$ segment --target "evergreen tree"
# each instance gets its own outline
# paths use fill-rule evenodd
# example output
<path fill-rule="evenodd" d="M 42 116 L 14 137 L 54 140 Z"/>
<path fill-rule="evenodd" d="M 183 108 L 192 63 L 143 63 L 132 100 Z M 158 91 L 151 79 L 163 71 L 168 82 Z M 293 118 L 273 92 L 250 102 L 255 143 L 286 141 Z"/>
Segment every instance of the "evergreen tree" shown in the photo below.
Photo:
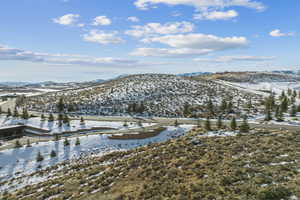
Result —
<path fill-rule="evenodd" d="M 27 147 L 31 147 L 31 144 L 29 139 L 27 139 L 27 146 L 26 144 Z"/>
<path fill-rule="evenodd" d="M 297 91 L 295 89 L 293 92 L 293 97 L 296 98 L 297 96 Z"/>
<path fill-rule="evenodd" d="M 137 124 L 139 127 L 143 127 L 142 121 L 140 119 L 137 123 Z"/>
<path fill-rule="evenodd" d="M 185 117 L 188 117 L 190 114 L 190 105 L 186 102 L 184 105 L 184 109 L 183 113 Z"/>
<path fill-rule="evenodd" d="M 126 120 L 123 125 L 124 127 L 128 127 L 128 124 Z"/>
<path fill-rule="evenodd" d="M 210 116 L 213 116 L 214 114 L 214 106 L 211 100 L 210 98 L 207 104 L 207 109 L 209 113 Z"/>
<path fill-rule="evenodd" d="M 288 92 L 288 96 L 291 96 L 292 95 L 292 91 L 289 87 Z"/>
<path fill-rule="evenodd" d="M 227 104 L 227 109 L 228 113 L 233 113 L 233 105 L 232 101 L 229 101 L 228 106 Z"/>
<path fill-rule="evenodd" d="M 56 152 L 53 150 L 52 150 L 50 154 L 50 157 L 53 158 L 57 156 Z"/>
<path fill-rule="evenodd" d="M 233 131 L 235 131 L 237 128 L 236 118 L 234 116 L 231 121 L 231 122 L 230 126 Z"/>
<path fill-rule="evenodd" d="M 285 98 L 286 96 L 284 91 L 282 91 L 280 98 L 281 100 Z"/>
<path fill-rule="evenodd" d="M 207 131 L 211 131 L 212 130 L 211 127 L 210 118 L 207 118 L 205 124 L 205 128 Z"/>
<path fill-rule="evenodd" d="M 245 115 L 243 118 L 243 121 L 240 127 L 240 132 L 243 133 L 248 133 L 250 129 L 249 125 L 247 121 L 247 117 Z"/>
<path fill-rule="evenodd" d="M 251 111 L 252 107 L 253 107 L 251 99 L 250 99 L 247 104 L 247 107 L 248 111 Z"/>
<path fill-rule="evenodd" d="M 222 129 L 223 127 L 222 117 L 220 115 L 218 118 L 217 125 L 218 129 Z"/>
<path fill-rule="evenodd" d="M 13 117 L 17 118 L 18 116 L 19 118 L 19 115 L 17 107 L 15 107 L 13 115 Z"/>
<path fill-rule="evenodd" d="M 179 125 L 179 124 L 178 120 L 175 120 L 174 125 L 176 127 L 180 126 Z"/>
<path fill-rule="evenodd" d="M 26 120 L 29 119 L 29 115 L 27 109 L 24 108 L 22 114 L 22 118 Z"/>
<path fill-rule="evenodd" d="M 22 147 L 22 146 L 19 140 L 16 140 L 15 143 L 15 148 L 18 148 Z"/>
<path fill-rule="evenodd" d="M 201 120 L 199 118 L 197 121 L 197 127 L 200 128 L 201 128 Z"/>
<path fill-rule="evenodd" d="M 296 103 L 295 102 L 295 97 L 292 96 L 290 99 L 289 103 L 292 104 Z"/>
<path fill-rule="evenodd" d="M 64 146 L 69 146 L 70 144 L 69 140 L 66 138 L 65 138 L 64 142 Z"/>
<path fill-rule="evenodd" d="M 75 144 L 76 146 L 80 145 L 80 141 L 79 138 L 76 138 L 76 143 Z"/>
<path fill-rule="evenodd" d="M 276 110 L 276 121 L 280 122 L 284 121 L 283 114 L 283 113 L 280 107 L 278 105 L 278 110 Z"/>
<path fill-rule="evenodd" d="M 85 124 L 85 121 L 83 117 L 81 117 L 80 120 L 80 124 L 83 124 L 81 125 Z"/>
<path fill-rule="evenodd" d="M 58 134 L 55 134 L 54 139 L 55 141 L 59 141 L 60 138 Z"/>
<path fill-rule="evenodd" d="M 38 162 L 42 162 L 44 159 L 43 155 L 42 157 L 40 150 L 37 155 L 36 160 Z"/>
<path fill-rule="evenodd" d="M 282 112 L 287 112 L 288 108 L 288 101 L 287 97 L 284 97 L 281 103 L 281 108 Z"/>
<path fill-rule="evenodd" d="M 291 107 L 290 113 L 290 117 L 295 117 L 297 113 L 297 107 L 293 104 Z"/>
<path fill-rule="evenodd" d="M 67 114 L 66 113 L 63 117 L 63 123 L 67 124 L 71 122 L 70 121 L 69 118 Z"/>
<path fill-rule="evenodd" d="M 268 110 L 274 110 L 275 106 L 275 99 L 273 95 L 271 95 L 265 99 L 265 109 Z"/>
<path fill-rule="evenodd" d="M 57 103 L 57 108 L 59 113 L 62 113 L 64 110 L 65 106 L 63 98 L 62 97 L 58 100 L 60 101 Z"/>
<path fill-rule="evenodd" d="M 297 112 L 300 112 L 300 103 L 297 107 Z"/>
<path fill-rule="evenodd" d="M 58 117 L 58 121 L 63 121 L 64 117 L 63 114 L 59 114 Z"/>
<path fill-rule="evenodd" d="M 11 109 L 9 108 L 8 107 L 7 116 L 8 117 L 12 116 Z"/>
<path fill-rule="evenodd" d="M 45 115 L 43 114 L 41 114 L 41 121 L 45 121 Z"/>
<path fill-rule="evenodd" d="M 142 114 L 145 110 L 145 106 L 143 102 L 141 102 L 138 108 L 138 112 Z"/>
<path fill-rule="evenodd" d="M 137 112 L 137 105 L 138 104 L 134 103 L 132 105 L 132 112 L 135 113 Z"/>
<path fill-rule="evenodd" d="M 268 121 L 272 120 L 272 114 L 270 109 L 267 109 L 266 112 L 265 121 Z"/>
<path fill-rule="evenodd" d="M 223 112 L 224 113 L 227 109 L 227 103 L 225 99 L 222 99 L 222 101 L 220 107 L 221 112 Z"/>
<path fill-rule="evenodd" d="M 49 122 L 53 122 L 54 121 L 54 117 L 52 113 L 50 113 L 48 120 Z"/>
<path fill-rule="evenodd" d="M 278 119 L 280 111 L 280 106 L 276 106 L 275 113 L 275 118 Z"/>

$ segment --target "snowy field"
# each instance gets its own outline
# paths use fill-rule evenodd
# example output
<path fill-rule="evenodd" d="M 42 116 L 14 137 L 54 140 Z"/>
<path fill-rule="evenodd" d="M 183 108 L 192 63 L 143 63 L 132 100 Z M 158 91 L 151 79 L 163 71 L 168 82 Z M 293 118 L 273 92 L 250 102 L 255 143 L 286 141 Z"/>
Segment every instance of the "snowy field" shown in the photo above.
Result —
<path fill-rule="evenodd" d="M 204 137 L 226 137 L 231 136 L 235 136 L 239 133 L 236 131 L 226 131 L 220 130 L 218 131 L 210 131 L 202 135 L 199 136 Z"/>
<path fill-rule="evenodd" d="M 46 121 L 48 120 L 42 121 L 40 117 L 31 118 L 27 120 L 16 118 L 11 117 L 7 118 L 6 116 L 0 116 L 0 126 L 15 125 L 20 123 L 33 127 L 42 129 L 47 130 L 50 132 L 46 134 L 56 134 L 73 131 L 85 131 L 94 128 L 108 128 L 120 130 L 133 129 L 141 127 L 136 123 L 126 123 L 129 125 L 126 127 L 124 127 L 124 122 L 118 122 L 98 121 L 90 121 L 86 120 L 84 124 L 80 124 L 80 120 L 71 120 L 70 123 L 70 127 L 63 123 L 63 126 L 59 127 L 59 125 L 58 121 L 50 122 Z M 155 123 L 142 123 L 143 127 L 147 127 L 155 125 Z"/>
<path fill-rule="evenodd" d="M 272 91 L 278 94 L 279 94 L 283 91 L 287 91 L 288 89 L 299 90 L 300 90 L 300 82 L 261 82 L 259 83 L 254 84 L 252 83 L 240 83 L 235 85 L 237 85 L 254 90 L 261 90 Z"/>
<path fill-rule="evenodd" d="M 182 125 L 178 127 L 167 127 L 167 129 L 157 136 L 150 138 L 138 140 L 112 140 L 108 139 L 108 135 L 97 135 L 83 136 L 79 137 L 81 145 L 76 146 L 75 144 L 76 138 L 69 138 L 70 146 L 64 146 L 64 139 L 57 141 L 41 142 L 37 144 L 33 144 L 32 147 L 25 147 L 0 151 L 0 180 L 2 181 L 17 177 L 21 177 L 26 174 L 30 174 L 36 171 L 41 167 L 43 169 L 60 163 L 67 160 L 74 159 L 85 158 L 89 155 L 95 155 L 100 156 L 106 153 L 123 150 L 127 150 L 146 145 L 151 143 L 162 142 L 172 138 L 180 136 L 192 129 L 193 125 Z M 39 151 L 45 159 L 41 162 L 37 162 L 36 158 Z M 50 157 L 50 153 L 53 149 L 57 153 L 57 157 L 53 158 Z M 0 191 L 6 190 L 5 186 L 1 186 Z"/>

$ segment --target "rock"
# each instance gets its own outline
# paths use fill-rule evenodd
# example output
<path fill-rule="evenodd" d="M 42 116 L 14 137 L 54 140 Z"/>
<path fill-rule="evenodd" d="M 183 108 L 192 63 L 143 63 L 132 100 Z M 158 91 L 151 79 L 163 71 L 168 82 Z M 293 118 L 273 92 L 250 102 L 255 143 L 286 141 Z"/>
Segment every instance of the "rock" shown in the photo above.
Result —
<path fill-rule="evenodd" d="M 198 139 L 194 139 L 190 142 L 194 145 L 201 145 L 203 143 Z"/>

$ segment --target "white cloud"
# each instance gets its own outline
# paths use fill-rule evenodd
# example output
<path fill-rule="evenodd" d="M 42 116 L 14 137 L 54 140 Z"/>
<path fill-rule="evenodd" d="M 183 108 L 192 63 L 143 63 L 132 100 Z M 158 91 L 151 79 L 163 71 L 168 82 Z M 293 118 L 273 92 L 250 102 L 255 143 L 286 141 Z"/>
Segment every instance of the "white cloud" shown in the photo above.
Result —
<path fill-rule="evenodd" d="M 91 30 L 88 34 L 84 34 L 83 37 L 83 38 L 85 41 L 97 43 L 102 44 L 114 44 L 123 43 L 124 41 L 123 39 L 118 36 L 117 37 L 118 32 L 107 32 L 96 30 Z"/>
<path fill-rule="evenodd" d="M 246 61 L 257 61 L 255 62 L 268 61 L 273 60 L 276 58 L 272 56 L 252 56 L 242 55 L 238 55 L 236 56 L 222 56 L 215 58 L 195 58 L 194 61 L 201 62 L 229 62 Z"/>
<path fill-rule="evenodd" d="M 143 42 L 148 43 L 160 43 L 168 46 L 172 48 L 139 48 L 132 52 L 131 55 L 140 56 L 159 56 L 163 57 L 182 56 L 190 56 L 207 54 L 209 53 L 231 49 L 243 48 L 248 46 L 248 40 L 244 37 L 220 37 L 212 35 L 198 34 L 181 34 L 177 35 L 168 35 L 159 37 L 147 38 L 142 40 Z"/>
<path fill-rule="evenodd" d="M 159 4 L 165 4 L 174 6 L 177 5 L 186 5 L 195 7 L 198 10 L 219 9 L 222 9 L 228 7 L 237 6 L 251 8 L 258 10 L 264 10 L 265 8 L 264 4 L 260 2 L 251 0 L 136 0 L 136 2 L 134 3 L 137 8 L 145 10 L 154 5 Z"/>
<path fill-rule="evenodd" d="M 108 17 L 104 16 L 98 16 L 94 18 L 92 25 L 97 26 L 103 26 L 110 25 L 112 23 L 110 19 Z"/>
<path fill-rule="evenodd" d="M 248 45 L 248 40 L 244 37 L 220 37 L 213 35 L 209 35 L 197 33 L 193 34 L 187 34 L 169 35 L 158 37 L 149 38 L 142 40 L 146 43 L 152 42 L 156 42 L 168 45 L 169 46 L 177 48 L 182 48 L 203 49 L 223 50 L 227 49 L 238 48 L 244 47 Z"/>
<path fill-rule="evenodd" d="M 135 56 L 140 56 L 149 57 L 147 56 L 156 57 L 176 57 L 178 58 L 190 56 L 201 55 L 207 54 L 213 51 L 210 49 L 193 49 L 183 48 L 179 49 L 173 48 L 138 48 L 131 52 L 130 55 Z"/>
<path fill-rule="evenodd" d="M 130 53 L 130 55 L 139 56 L 146 56 L 169 57 L 181 57 L 201 55 L 212 53 L 217 51 L 221 51 L 231 49 L 243 48 L 248 46 L 248 40 L 244 37 L 218 37 L 214 35 L 196 34 L 181 34 L 177 35 L 164 35 L 166 36 L 148 38 L 141 40 L 145 43 L 161 43 L 172 48 L 139 48 Z"/>
<path fill-rule="evenodd" d="M 194 19 L 207 20 L 228 20 L 237 17 L 239 14 L 234 10 L 229 10 L 227 11 L 219 11 L 205 12 L 199 13 L 194 15 Z"/>
<path fill-rule="evenodd" d="M 296 34 L 292 32 L 288 33 L 284 33 L 280 31 L 282 30 L 276 29 L 274 30 L 269 33 L 270 36 L 275 37 L 280 37 L 289 36 L 293 36 Z"/>
<path fill-rule="evenodd" d="M 11 48 L 0 45 L 0 60 L 4 60 L 23 61 L 38 63 L 54 64 L 69 65 L 80 65 L 97 66 L 101 66 L 105 67 L 110 66 L 131 66 L 131 65 L 135 66 L 135 64 L 139 63 L 138 61 L 108 57 L 94 57 L 78 55 L 58 54 L 53 54 L 41 53 L 33 52 L 15 48 Z"/>
<path fill-rule="evenodd" d="M 184 21 L 182 22 L 178 22 L 162 24 L 158 23 L 149 23 L 143 26 L 133 26 L 132 29 L 125 32 L 127 34 L 136 37 L 148 37 L 158 35 L 167 34 L 186 33 L 191 32 L 194 30 L 194 26 L 193 24 L 189 22 Z"/>
<path fill-rule="evenodd" d="M 53 19 L 53 22 L 61 25 L 74 25 L 79 17 L 81 16 L 77 14 L 66 14 L 66 15 L 59 17 Z"/>
<path fill-rule="evenodd" d="M 130 16 L 132 17 L 128 17 L 127 20 L 133 22 L 138 22 L 141 20 L 139 18 L 135 16 Z"/>

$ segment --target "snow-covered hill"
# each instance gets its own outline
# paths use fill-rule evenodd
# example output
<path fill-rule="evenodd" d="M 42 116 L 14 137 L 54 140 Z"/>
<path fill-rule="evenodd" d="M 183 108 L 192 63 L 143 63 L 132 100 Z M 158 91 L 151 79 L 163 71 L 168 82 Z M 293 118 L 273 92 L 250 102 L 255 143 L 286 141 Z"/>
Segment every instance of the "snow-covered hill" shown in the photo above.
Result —
<path fill-rule="evenodd" d="M 257 91 L 258 93 L 263 92 L 267 92 L 266 94 L 270 92 L 274 92 L 278 94 L 285 90 L 291 89 L 294 90 L 300 90 L 300 76 L 295 74 L 290 74 L 274 72 L 228 72 L 224 73 L 217 73 L 209 76 L 210 79 L 217 80 L 223 82 L 229 82 L 233 86 L 249 89 L 251 91 Z"/>
<path fill-rule="evenodd" d="M 53 93 L 38 97 L 28 98 L 27 105 L 30 110 L 54 112 L 57 111 L 57 102 L 62 96 L 69 112 L 73 112 L 79 114 L 123 115 L 129 113 L 134 115 L 165 116 L 169 117 L 184 116 L 184 106 L 188 104 L 192 114 L 203 116 L 207 111 L 207 105 L 210 98 L 215 107 L 215 112 L 218 112 L 218 107 L 223 99 L 233 103 L 233 111 L 240 112 L 250 101 L 254 104 L 259 102 L 262 96 L 249 92 L 239 90 L 233 87 L 217 83 L 213 81 L 201 79 L 197 80 L 193 80 L 189 78 L 172 75 L 156 74 L 146 74 L 142 75 L 133 75 L 106 82 L 89 88 Z"/>
<path fill-rule="evenodd" d="M 245 83 L 245 82 L 250 83 L 270 82 L 296 82 L 300 81 L 300 76 L 291 74 L 286 74 L 270 72 L 226 72 L 222 73 L 217 73 L 212 75 L 211 78 L 221 80 L 232 82 Z"/>

